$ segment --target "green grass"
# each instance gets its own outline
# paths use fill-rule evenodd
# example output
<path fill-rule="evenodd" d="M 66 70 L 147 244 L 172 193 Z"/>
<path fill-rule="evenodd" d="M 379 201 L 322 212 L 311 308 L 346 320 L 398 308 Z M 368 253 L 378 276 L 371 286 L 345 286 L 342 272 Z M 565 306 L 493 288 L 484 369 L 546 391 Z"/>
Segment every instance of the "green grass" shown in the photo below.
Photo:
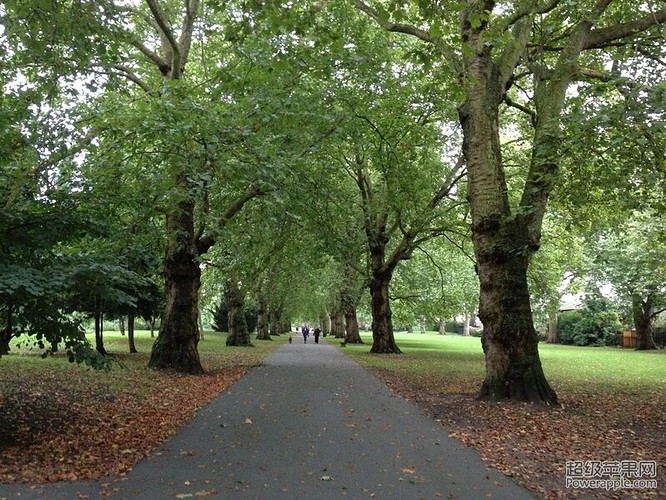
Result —
<path fill-rule="evenodd" d="M 617 391 L 638 391 L 662 390 L 666 385 L 666 351 L 640 351 L 611 347 L 580 347 L 541 343 L 539 349 L 543 367 L 547 378 L 555 388 L 564 387 L 574 390 L 589 388 Z M 344 352 L 350 355 L 362 365 L 414 377 L 435 377 L 443 381 L 459 380 L 456 386 L 476 383 L 476 387 L 483 380 L 485 372 L 484 358 L 479 338 L 454 335 L 438 335 L 433 332 L 423 333 L 395 333 L 396 343 L 404 354 L 396 356 L 367 354 L 373 342 L 370 333 L 363 333 L 364 346 L 347 344 Z"/>
<path fill-rule="evenodd" d="M 208 331 L 198 346 L 199 353 L 205 370 L 215 369 L 232 366 L 258 366 L 265 357 L 288 340 L 286 335 L 272 337 L 273 341 L 262 341 L 252 340 L 254 347 L 249 348 L 241 347 L 229 347 L 225 345 L 227 334 L 223 333 Z M 135 346 L 139 352 L 135 354 L 129 354 L 129 349 L 127 336 L 123 336 L 117 331 L 104 331 L 104 344 L 107 351 L 113 354 L 120 363 L 114 365 L 114 370 L 119 370 L 146 367 L 155 338 L 151 338 L 149 331 L 137 330 L 135 334 Z M 35 370 L 45 367 L 58 370 L 87 369 L 79 365 L 73 364 L 68 362 L 63 352 L 44 359 L 40 357 L 42 350 L 37 347 L 31 347 L 27 344 L 19 345 L 24 339 L 19 338 L 12 341 L 10 355 L 0 358 L 0 369 L 18 363 L 29 368 L 33 366 Z M 87 334 L 89 340 L 94 346 L 94 334 Z"/>

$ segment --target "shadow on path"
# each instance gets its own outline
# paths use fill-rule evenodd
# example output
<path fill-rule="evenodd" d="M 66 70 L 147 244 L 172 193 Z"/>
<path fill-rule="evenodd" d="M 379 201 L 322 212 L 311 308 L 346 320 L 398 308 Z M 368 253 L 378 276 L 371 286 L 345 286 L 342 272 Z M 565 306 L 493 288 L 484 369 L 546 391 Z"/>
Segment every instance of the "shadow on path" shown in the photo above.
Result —
<path fill-rule="evenodd" d="M 208 496 L 225 499 L 325 499 L 356 498 L 399 499 L 442 498 L 532 498 L 531 494 L 500 473 L 488 469 L 476 453 L 448 437 L 445 429 L 421 414 L 418 408 L 394 393 L 336 348 L 324 342 L 303 344 L 296 336 L 294 344 L 286 344 L 268 357 L 261 367 L 253 369 L 226 392 L 198 412 L 197 416 L 122 478 L 106 478 L 96 482 L 59 483 L 47 485 L 0 485 L 0 499 L 33 498 L 64 499 L 90 498 L 145 499 L 202 498 Z"/>

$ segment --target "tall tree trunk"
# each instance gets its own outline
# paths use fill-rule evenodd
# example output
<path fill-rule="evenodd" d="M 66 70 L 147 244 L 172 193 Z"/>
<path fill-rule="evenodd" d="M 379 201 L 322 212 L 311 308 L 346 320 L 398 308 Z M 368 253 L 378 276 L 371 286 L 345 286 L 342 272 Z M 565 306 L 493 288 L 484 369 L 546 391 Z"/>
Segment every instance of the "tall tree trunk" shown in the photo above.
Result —
<path fill-rule="evenodd" d="M 480 285 L 479 315 L 484 327 L 482 342 L 486 364 L 486 375 L 479 394 L 480 398 L 494 401 L 507 398 L 557 404 L 557 397 L 545 378 L 538 353 L 538 340 L 533 324 L 527 280 L 529 256 L 538 246 L 542 218 L 550 186 L 544 174 L 540 184 L 529 185 L 530 195 L 521 200 L 530 219 L 525 223 L 511 212 L 501 154 L 499 134 L 499 107 L 504 98 L 507 81 L 520 57 L 531 23 L 530 19 L 521 20 L 517 25 L 514 34 L 516 42 L 501 60 L 502 65 L 496 65 L 492 57 L 492 44 L 486 44 L 485 24 L 476 25 L 470 17 L 479 13 L 468 11 L 462 19 L 463 40 L 469 45 L 469 51 L 465 56 L 465 72 L 468 76 L 465 102 L 458 110 L 463 132 L 463 150 L 468 170 L 468 184 L 472 223 L 472 236 Z M 533 158 L 530 175 L 544 167 Z"/>
<path fill-rule="evenodd" d="M 125 318 L 124 316 L 120 316 L 118 320 L 119 331 L 121 335 L 121 336 L 125 336 L 126 332 L 125 322 Z"/>
<path fill-rule="evenodd" d="M 105 350 L 103 336 L 103 313 L 99 312 L 95 312 L 95 343 L 96 349 L 100 354 L 107 355 L 107 351 Z"/>
<path fill-rule="evenodd" d="M 558 320 L 559 322 L 558 314 L 556 310 L 551 309 L 548 313 L 548 326 L 547 343 L 558 343 Z"/>
<path fill-rule="evenodd" d="M 198 259 L 199 255 L 195 244 L 194 233 L 194 201 L 182 201 L 176 210 L 167 216 L 167 233 L 169 237 L 167 244 L 167 254 L 165 262 L 165 274 L 167 302 L 159 333 L 152 349 L 149 367 L 159 369 L 171 369 L 184 373 L 199 374 L 204 372 L 197 349 L 198 341 L 198 296 L 201 274 Z"/>
<path fill-rule="evenodd" d="M 426 318 L 423 316 L 422 315 L 419 319 L 419 329 L 422 334 L 426 333 L 427 326 L 426 323 Z"/>
<path fill-rule="evenodd" d="M 463 331 L 463 336 L 470 336 L 470 316 L 467 312 L 464 316 Z"/>
<path fill-rule="evenodd" d="M 283 320 L 282 316 L 283 312 L 283 305 L 279 304 L 275 304 L 269 309 L 270 325 L 270 335 L 278 336 L 282 333 L 285 333 Z"/>
<path fill-rule="evenodd" d="M 0 356 L 9 354 L 10 350 L 10 342 L 13 336 L 13 308 L 12 299 L 9 297 L 6 303 L 7 310 L 5 318 L 5 326 L 0 332 Z"/>
<path fill-rule="evenodd" d="M 345 321 L 344 323 L 345 337 L 345 343 L 358 344 L 362 344 L 363 342 L 360 336 L 356 307 L 355 301 L 351 290 L 347 288 L 343 288 L 340 292 L 340 302 Z"/>
<path fill-rule="evenodd" d="M 320 320 L 320 325 L 322 330 L 322 334 L 324 337 L 328 336 L 331 332 L 331 320 L 328 311 L 324 310 L 320 315 L 319 322 Z"/>
<path fill-rule="evenodd" d="M 392 353 L 402 353 L 395 341 L 392 322 L 392 312 L 390 307 L 389 290 L 390 274 L 380 274 L 372 277 L 370 284 L 373 343 L 370 352 L 383 354 Z"/>
<path fill-rule="evenodd" d="M 331 317 L 331 334 L 336 338 L 344 338 L 345 334 L 344 318 L 343 313 L 339 306 L 332 309 L 330 317 Z"/>
<path fill-rule="evenodd" d="M 636 331 L 636 350 L 650 350 L 658 348 L 653 337 L 653 309 L 651 296 L 644 300 L 642 297 L 636 294 L 632 294 L 632 310 L 634 323 Z"/>
<path fill-rule="evenodd" d="M 358 344 L 364 344 L 360 336 L 359 328 L 356 310 L 357 309 L 353 306 L 347 308 L 344 315 L 345 319 L 345 343 Z"/>
<path fill-rule="evenodd" d="M 269 330 L 269 325 L 267 311 L 267 303 L 263 293 L 259 291 L 256 298 L 257 306 L 257 333 L 256 340 L 272 340 Z"/>
<path fill-rule="evenodd" d="M 201 310 L 199 307 L 197 316 L 198 320 L 197 322 L 198 326 L 198 339 L 199 341 L 204 340 L 204 328 L 202 315 Z"/>
<path fill-rule="evenodd" d="M 136 353 L 138 352 L 136 348 L 134 335 L 135 323 L 135 314 L 130 314 L 127 318 L 127 332 L 129 349 L 129 353 Z"/>
<path fill-rule="evenodd" d="M 441 335 L 446 335 L 446 321 L 444 318 L 440 318 L 438 324 L 438 334 Z"/>
<path fill-rule="evenodd" d="M 226 341 L 226 346 L 238 346 L 249 347 L 253 346 L 251 342 L 245 317 L 244 302 L 244 294 L 236 283 L 230 281 L 226 283 L 224 295 L 228 313 L 229 332 Z"/>

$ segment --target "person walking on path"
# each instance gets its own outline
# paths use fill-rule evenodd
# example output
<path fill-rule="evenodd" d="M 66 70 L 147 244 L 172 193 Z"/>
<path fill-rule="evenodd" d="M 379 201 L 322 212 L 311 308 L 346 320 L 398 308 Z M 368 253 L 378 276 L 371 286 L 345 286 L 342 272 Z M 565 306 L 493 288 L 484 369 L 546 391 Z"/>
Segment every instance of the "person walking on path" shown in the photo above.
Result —
<path fill-rule="evenodd" d="M 307 343 L 307 339 L 309 335 L 309 327 L 307 326 L 303 326 L 302 329 L 302 334 L 304 339 L 304 343 Z"/>
<path fill-rule="evenodd" d="M 321 330 L 318 325 L 314 330 L 314 340 L 317 345 L 319 343 L 319 339 L 321 332 Z"/>

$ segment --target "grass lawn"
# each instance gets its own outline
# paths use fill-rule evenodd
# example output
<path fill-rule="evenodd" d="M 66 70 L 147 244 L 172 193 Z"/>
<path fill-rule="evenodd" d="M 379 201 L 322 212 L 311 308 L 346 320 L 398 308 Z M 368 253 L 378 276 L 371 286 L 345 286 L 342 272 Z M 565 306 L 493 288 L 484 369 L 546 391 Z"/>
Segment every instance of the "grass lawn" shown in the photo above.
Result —
<path fill-rule="evenodd" d="M 202 376 L 185 375 L 148 369 L 147 365 L 153 340 L 148 332 L 139 331 L 134 335 L 138 354 L 128 354 L 127 338 L 111 331 L 104 334 L 106 348 L 118 362 L 110 372 L 94 371 L 80 365 L 69 363 L 63 353 L 43 360 L 39 350 L 18 349 L 14 344 L 11 354 L 0 359 L 0 482 L 44 482 L 96 478 L 108 474 L 113 475 L 122 474 L 193 416 L 197 409 L 227 388 L 251 367 L 260 364 L 267 355 L 288 340 L 286 335 L 274 337 L 272 341 L 254 341 L 255 348 L 225 347 L 226 334 L 208 332 L 199 345 L 199 352 L 206 374 Z"/>
<path fill-rule="evenodd" d="M 666 496 L 666 350 L 642 352 L 617 348 L 593 348 L 540 344 L 540 354 L 546 376 L 557 393 L 562 406 L 558 408 L 545 408 L 525 403 L 485 403 L 475 399 L 484 375 L 484 360 L 479 338 L 451 335 L 441 336 L 431 333 L 396 333 L 396 341 L 403 355 L 368 355 L 371 337 L 362 334 L 366 345 L 346 345 L 344 352 L 372 371 L 395 390 L 422 407 L 424 411 L 446 426 L 452 436 L 479 450 L 488 464 L 503 471 L 545 498 L 653 498 Z M 655 460 L 658 465 L 658 490 L 574 490 L 565 488 L 565 463 L 572 460 L 592 461 Z"/>

